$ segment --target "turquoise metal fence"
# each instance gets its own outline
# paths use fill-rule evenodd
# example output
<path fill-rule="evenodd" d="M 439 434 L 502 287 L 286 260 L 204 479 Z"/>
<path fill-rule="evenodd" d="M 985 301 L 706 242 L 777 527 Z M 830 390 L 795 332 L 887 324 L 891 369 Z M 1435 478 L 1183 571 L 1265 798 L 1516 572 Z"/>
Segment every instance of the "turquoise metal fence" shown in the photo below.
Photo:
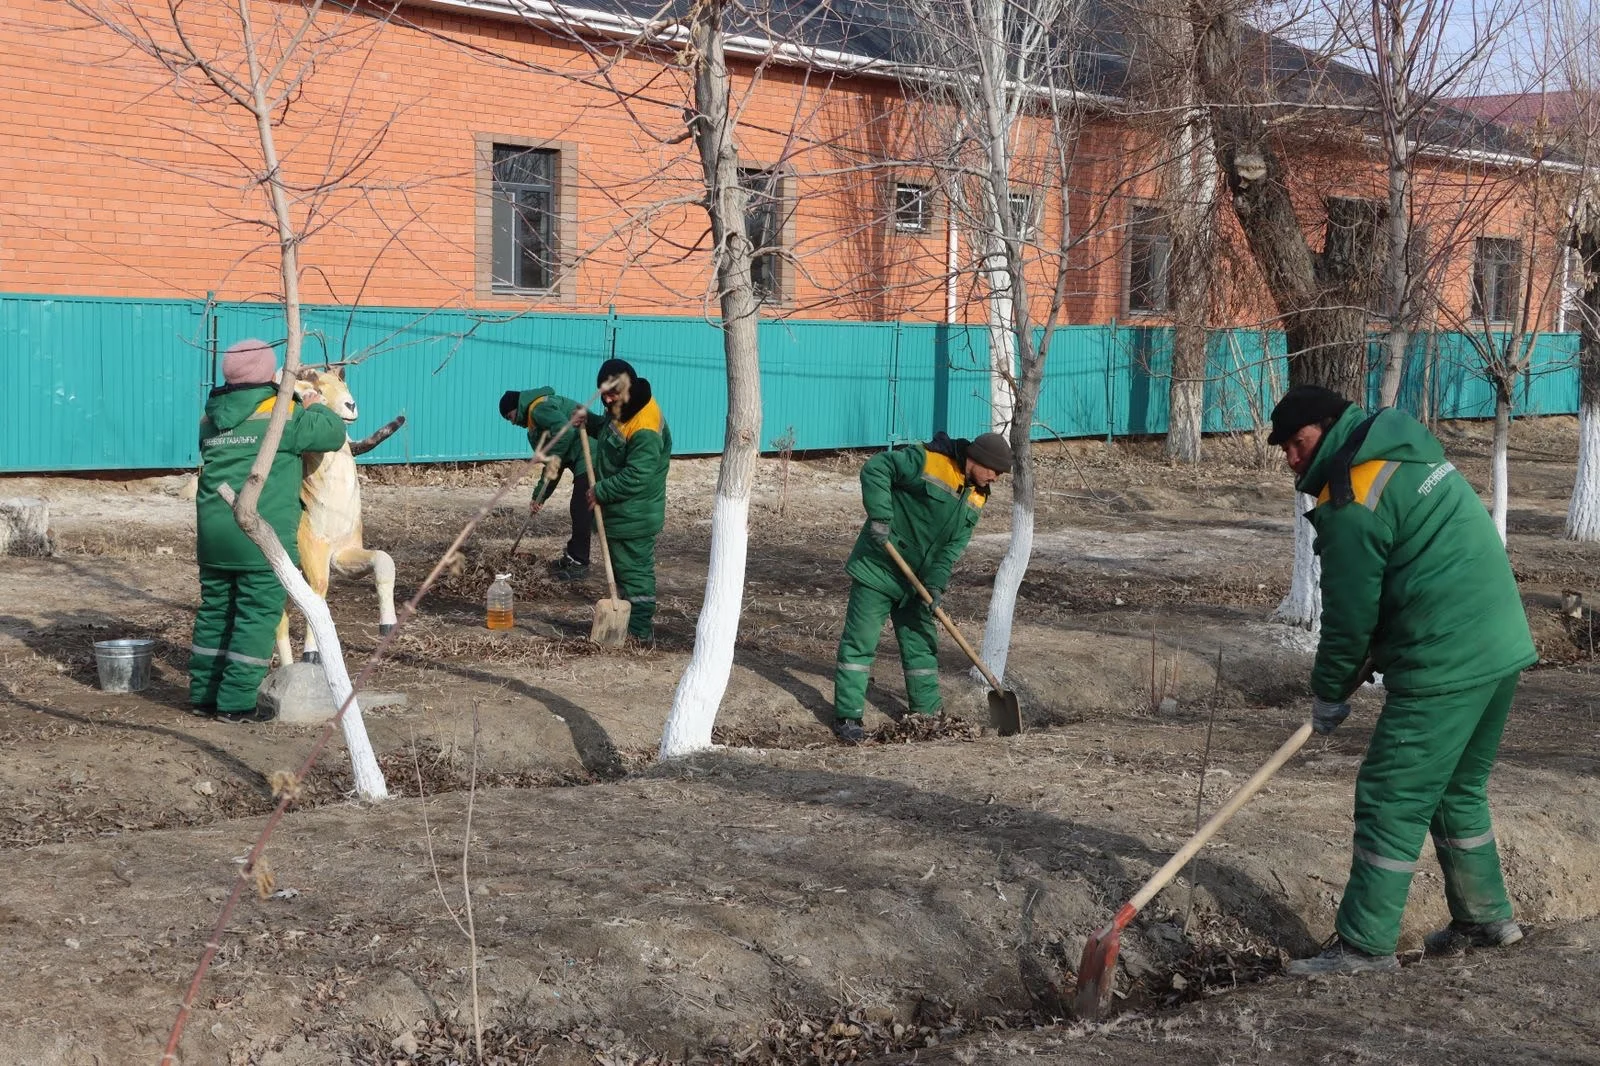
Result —
<path fill-rule="evenodd" d="M 306 309 L 307 360 L 344 360 L 363 415 L 353 431 L 362 436 L 399 412 L 407 415 L 407 426 L 364 461 L 419 462 L 507 458 L 527 454 L 523 434 L 496 416 L 502 391 L 547 383 L 566 395 L 589 395 L 599 363 L 612 354 L 633 361 L 658 394 L 681 454 L 711 454 L 721 450 L 727 399 L 720 333 L 714 322 L 689 317 L 538 314 L 314 306 Z M 282 338 L 280 308 L 267 304 L 0 295 L 0 356 L 12 379 L 0 398 L 0 472 L 183 468 L 198 461 L 195 429 L 219 350 L 244 337 Z M 767 321 L 760 328 L 765 450 L 790 437 L 796 450 L 867 447 L 926 439 L 939 429 L 969 437 L 988 426 L 989 336 L 984 328 L 940 324 Z M 1048 339 L 1048 368 L 1036 418 L 1036 438 L 1077 438 L 1162 433 L 1167 428 L 1171 330 L 1113 324 L 1056 328 Z M 1247 428 L 1263 415 L 1288 380 L 1282 333 L 1234 329 L 1209 338 L 1204 429 L 1211 433 Z M 1415 337 L 1400 404 L 1417 411 L 1426 386 L 1435 409 L 1448 418 L 1492 415 L 1493 390 L 1472 368 L 1477 359 L 1467 337 L 1445 334 Z M 1540 335 L 1517 394 L 1518 414 L 1572 413 L 1577 405 L 1576 335 Z"/>

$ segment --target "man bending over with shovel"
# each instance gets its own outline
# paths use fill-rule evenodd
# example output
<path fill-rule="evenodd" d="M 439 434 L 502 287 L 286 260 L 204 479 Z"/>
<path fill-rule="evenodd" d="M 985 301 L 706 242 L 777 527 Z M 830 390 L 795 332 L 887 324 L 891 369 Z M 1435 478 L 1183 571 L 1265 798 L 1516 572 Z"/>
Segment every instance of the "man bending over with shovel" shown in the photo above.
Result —
<path fill-rule="evenodd" d="M 1452 921 L 1424 940 L 1427 955 L 1506 946 L 1523 938 L 1506 894 L 1485 790 L 1521 670 L 1535 662 L 1536 654 L 1509 560 L 1488 512 L 1464 477 L 1446 460 L 1442 446 L 1417 420 L 1389 408 L 1370 416 L 1331 390 L 1297 385 L 1274 408 L 1269 443 L 1282 447 L 1299 491 L 1318 499 L 1308 517 L 1316 531 L 1322 574 L 1322 629 L 1311 680 L 1314 730 L 1328 735 L 1349 715 L 1348 696 L 1376 670 L 1382 673 L 1387 695 L 1356 780 L 1354 854 L 1334 933 L 1321 954 L 1289 963 L 1289 975 L 1311 976 L 1395 970 L 1402 914 L 1425 834 L 1432 832 Z"/>
<path fill-rule="evenodd" d="M 990 431 L 970 441 L 938 434 L 932 441 L 873 456 L 859 474 L 867 517 L 845 568 L 852 581 L 845 622 L 837 655 L 834 696 L 835 732 L 841 740 L 854 745 L 865 738 L 862 722 L 869 673 L 885 620 L 892 620 L 900 647 L 910 710 L 930 716 L 940 712 L 935 620 L 931 610 L 910 585 L 883 546 L 892 543 L 938 605 L 957 560 L 968 543 L 995 480 L 1012 469 L 1012 450 L 1004 437 Z"/>
<path fill-rule="evenodd" d="M 628 636 L 644 644 L 653 639 L 653 617 L 656 611 L 655 542 L 664 524 L 667 479 L 672 445 L 671 433 L 648 380 L 640 377 L 628 361 L 611 359 L 602 364 L 596 379 L 608 417 L 601 427 L 588 426 L 594 440 L 595 479 L 586 496 L 590 509 L 597 503 L 604 509 L 605 531 L 620 596 L 630 602 Z M 587 410 L 579 406 L 572 417 L 581 424 L 587 421 Z"/>
<path fill-rule="evenodd" d="M 548 434 L 550 455 L 533 490 L 530 506 L 530 517 L 539 511 L 558 486 L 564 471 L 573 471 L 572 499 L 569 511 L 571 534 L 562 557 L 550 565 L 552 575 L 559 580 L 574 580 L 583 578 L 589 569 L 592 521 L 588 493 L 591 482 L 583 457 L 580 436 L 575 428 L 564 431 L 579 403 L 556 394 L 551 387 L 530 390 L 508 391 L 502 395 L 499 406 L 502 417 L 515 425 L 526 428 L 530 445 L 536 448 Z"/>

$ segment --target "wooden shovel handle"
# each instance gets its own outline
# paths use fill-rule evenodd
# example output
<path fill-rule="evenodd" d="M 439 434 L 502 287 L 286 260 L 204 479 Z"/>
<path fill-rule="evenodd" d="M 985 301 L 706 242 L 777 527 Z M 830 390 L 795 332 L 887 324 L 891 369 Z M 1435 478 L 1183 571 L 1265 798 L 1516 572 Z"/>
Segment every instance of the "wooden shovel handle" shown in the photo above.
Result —
<path fill-rule="evenodd" d="M 933 604 L 932 596 L 892 543 L 885 542 L 883 548 L 957 644 L 980 671 L 993 690 L 1002 691 L 1001 685 L 945 612 Z"/>
<path fill-rule="evenodd" d="M 1226 802 L 1183 846 L 1172 858 L 1145 883 L 1124 908 L 1131 916 L 1149 902 L 1171 879 L 1274 774 L 1302 747 L 1313 731 L 1311 723 L 1306 722 L 1276 751 L 1270 759 L 1229 798 Z"/>
<path fill-rule="evenodd" d="M 601 505 L 596 501 L 593 507 L 597 530 L 601 543 L 602 557 L 611 600 L 619 600 L 605 529 Z M 585 425 L 579 425 L 579 432 L 586 467 L 589 473 L 589 483 L 591 493 L 596 482 L 594 474 L 595 467 L 592 460 L 590 439 Z"/>

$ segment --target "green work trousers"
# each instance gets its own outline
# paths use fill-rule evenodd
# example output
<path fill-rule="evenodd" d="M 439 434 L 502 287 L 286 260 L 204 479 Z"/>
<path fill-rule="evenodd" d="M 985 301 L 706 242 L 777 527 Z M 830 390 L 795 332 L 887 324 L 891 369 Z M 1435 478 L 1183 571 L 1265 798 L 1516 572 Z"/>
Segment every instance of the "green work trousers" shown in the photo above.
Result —
<path fill-rule="evenodd" d="M 836 659 L 834 707 L 837 718 L 862 719 L 869 676 L 885 620 L 892 621 L 899 644 L 910 710 L 918 714 L 935 715 L 940 709 L 935 619 L 921 599 L 897 600 L 863 583 L 852 582 L 845 621 Z"/>
<path fill-rule="evenodd" d="M 628 635 L 645 643 L 653 639 L 653 618 L 656 612 L 655 544 L 656 535 L 631 539 L 611 539 L 608 543 L 619 596 L 631 603 Z"/>
<path fill-rule="evenodd" d="M 1487 786 L 1520 671 L 1500 680 L 1462 692 L 1424 697 L 1390 695 L 1375 728 L 1356 782 L 1354 847 L 1350 877 L 1337 915 L 1336 928 L 1342 939 L 1371 954 L 1391 954 L 1398 945 L 1403 910 L 1426 832 L 1432 833 L 1452 919 L 1472 923 L 1498 922 L 1512 917 L 1491 824 Z"/>
<path fill-rule="evenodd" d="M 277 577 L 269 570 L 232 571 L 201 566 L 200 571 L 201 604 L 195 618 L 189 667 L 191 705 L 215 707 L 219 712 L 236 714 L 255 710 L 257 692 L 271 664 L 276 627 L 287 597 Z"/>

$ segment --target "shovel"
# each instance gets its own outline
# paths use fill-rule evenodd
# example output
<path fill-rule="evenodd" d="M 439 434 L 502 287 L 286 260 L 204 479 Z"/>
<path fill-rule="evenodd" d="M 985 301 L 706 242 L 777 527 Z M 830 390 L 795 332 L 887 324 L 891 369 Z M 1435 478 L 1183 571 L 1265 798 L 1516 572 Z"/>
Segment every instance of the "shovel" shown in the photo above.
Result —
<path fill-rule="evenodd" d="M 1265 783 L 1302 747 L 1312 732 L 1312 725 L 1308 721 L 1296 731 L 1251 778 L 1240 787 L 1197 833 L 1119 909 L 1111 923 L 1089 938 L 1080 961 L 1073 1010 L 1076 1017 L 1091 1020 L 1100 1016 L 1112 998 L 1116 962 L 1120 946 L 1120 934 L 1134 917 Z"/>
<path fill-rule="evenodd" d="M 1020 707 L 1016 693 L 1004 689 L 944 611 L 933 604 L 931 595 L 891 542 L 882 546 L 946 630 L 987 681 L 991 690 L 988 694 L 988 708 L 991 726 L 1002 736 L 1018 735 L 1022 730 Z"/>
<path fill-rule="evenodd" d="M 594 506 L 595 518 L 609 591 L 609 599 L 596 601 L 590 639 L 596 645 L 620 648 L 625 643 L 632 605 L 618 596 L 601 507 L 597 501 Z M 585 426 L 579 426 L 586 470 L 594 471 L 589 437 Z M 591 486 L 595 483 L 591 477 Z"/>

